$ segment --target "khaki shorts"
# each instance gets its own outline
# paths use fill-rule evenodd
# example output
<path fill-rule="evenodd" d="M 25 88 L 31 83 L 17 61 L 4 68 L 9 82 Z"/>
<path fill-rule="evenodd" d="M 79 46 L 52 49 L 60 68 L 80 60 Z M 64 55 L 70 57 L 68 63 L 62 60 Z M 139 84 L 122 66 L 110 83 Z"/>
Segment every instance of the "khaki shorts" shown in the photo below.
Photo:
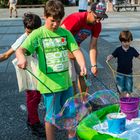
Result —
<path fill-rule="evenodd" d="M 10 5 L 9 9 L 11 10 L 13 10 L 11 9 L 16 10 L 16 4 L 10 4 Z"/>

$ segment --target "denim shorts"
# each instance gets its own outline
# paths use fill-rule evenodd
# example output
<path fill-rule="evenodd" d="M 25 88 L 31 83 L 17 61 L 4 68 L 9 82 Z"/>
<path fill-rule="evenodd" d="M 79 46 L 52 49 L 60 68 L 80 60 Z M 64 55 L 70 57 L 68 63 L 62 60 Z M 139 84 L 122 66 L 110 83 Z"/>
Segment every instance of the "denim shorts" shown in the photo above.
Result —
<path fill-rule="evenodd" d="M 56 114 L 60 113 L 61 110 L 63 106 L 67 100 L 68 99 L 71 97 L 73 97 L 73 89 L 71 86 L 69 89 L 61 92 L 57 92 L 52 94 L 43 94 L 45 108 L 46 110 L 45 121 L 48 122 L 52 123 L 52 120 Z M 71 115 L 70 111 L 65 110 L 65 117 L 70 117 Z M 73 104 L 74 106 L 74 103 Z"/>
<path fill-rule="evenodd" d="M 126 92 L 131 93 L 133 90 L 133 79 L 132 75 L 125 75 L 117 74 L 116 77 L 116 83 L 119 91 L 122 92 Z"/>

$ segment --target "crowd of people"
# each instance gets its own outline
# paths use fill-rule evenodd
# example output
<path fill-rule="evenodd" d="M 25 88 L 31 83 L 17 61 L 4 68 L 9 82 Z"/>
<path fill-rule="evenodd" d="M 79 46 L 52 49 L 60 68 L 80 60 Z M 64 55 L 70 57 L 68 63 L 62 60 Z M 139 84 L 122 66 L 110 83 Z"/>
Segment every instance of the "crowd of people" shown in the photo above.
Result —
<path fill-rule="evenodd" d="M 44 16 L 45 22 L 42 26 L 41 20 L 39 16 L 33 13 L 24 13 L 23 18 L 23 23 L 25 31 L 16 41 L 6 53 L 0 54 L 0 61 L 3 61 L 7 59 L 15 52 L 18 62 L 17 66 L 22 69 L 26 70 L 28 64 L 28 60 L 26 59 L 26 55 L 31 55 L 36 58 L 38 62 L 37 69 L 37 77 L 47 85 L 48 89 L 40 82 L 37 83 L 37 90 L 33 90 L 29 89 L 26 90 L 26 101 L 28 114 L 27 119 L 27 125 L 32 129 L 32 133 L 40 137 L 46 137 L 47 140 L 55 140 L 55 127 L 52 122 L 52 118 L 61 111 L 61 109 L 67 100 L 68 99 L 78 93 L 87 92 L 88 90 L 84 77 L 88 78 L 87 74 L 86 61 L 84 56 L 80 48 L 81 43 L 88 37 L 90 37 L 89 50 L 89 54 L 91 66 L 90 70 L 93 75 L 96 76 L 98 75 L 97 57 L 98 46 L 97 42 L 100 34 L 102 30 L 102 20 L 108 18 L 106 11 L 106 6 L 104 0 L 96 3 L 92 3 L 88 0 L 83 1 L 79 2 L 79 11 L 75 13 L 69 15 L 63 19 L 65 14 L 64 5 L 58 0 L 48 0 L 44 8 Z M 140 58 L 140 55 L 135 48 L 131 47 L 130 44 L 133 39 L 132 33 L 128 30 L 125 30 L 120 33 L 119 38 L 121 46 L 117 48 L 114 52 L 107 57 L 107 61 L 109 61 L 113 58 L 117 58 L 118 65 L 117 70 L 118 74 L 116 77 L 118 87 L 122 97 L 130 96 L 133 89 L 133 80 L 132 76 L 128 77 L 125 75 L 132 75 L 133 73 L 132 61 L 134 57 Z M 38 106 L 41 99 L 41 95 L 42 95 L 46 113 L 44 117 L 45 124 L 41 124 L 38 114 Z M 68 130 L 68 140 L 77 140 L 76 132 L 72 129 L 73 130 Z M 10 4 L 10 17 L 12 17 L 12 9 L 15 9 L 16 0 L 15 3 Z M 66 116 L 64 117 L 70 116 L 69 112 L 65 112 Z M 87 9 L 88 3 L 91 3 L 89 10 Z M 18 16 L 16 10 L 16 17 Z M 124 75 L 120 75 L 121 72 Z"/>

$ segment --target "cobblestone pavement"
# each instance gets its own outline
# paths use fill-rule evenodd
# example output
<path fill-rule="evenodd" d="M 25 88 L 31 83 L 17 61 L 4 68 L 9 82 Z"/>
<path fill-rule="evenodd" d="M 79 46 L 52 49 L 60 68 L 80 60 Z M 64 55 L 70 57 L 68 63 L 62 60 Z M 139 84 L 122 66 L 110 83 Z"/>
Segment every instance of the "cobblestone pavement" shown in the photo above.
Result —
<path fill-rule="evenodd" d="M 0 140 L 41 140 L 31 134 L 26 125 L 26 119 L 27 114 L 25 102 L 25 97 L 24 93 L 19 93 L 18 90 L 15 72 L 14 68 L 11 62 L 15 56 L 13 56 L 5 62 L 0 63 L 0 93 L 0 127 L 1 125 L 0 132 Z M 119 44 L 118 39 L 118 34 L 121 29 L 128 26 L 134 33 L 136 40 L 134 40 L 134 44 L 139 50 L 139 32 L 140 30 L 139 25 L 140 21 L 139 19 L 140 13 L 138 8 L 138 12 L 122 12 L 108 13 L 109 17 L 108 19 L 103 21 L 103 31 L 99 40 L 98 45 L 98 54 L 99 52 L 98 62 L 99 72 L 98 77 L 101 81 L 101 82 L 94 78 L 90 76 L 90 81 L 94 81 L 92 86 L 90 88 L 90 93 L 93 93 L 98 90 L 107 88 L 112 89 L 116 91 L 116 88 L 112 74 L 105 62 L 106 56 L 111 53 L 114 48 Z M 36 8 L 24 9 L 18 9 L 19 17 L 10 19 L 9 16 L 8 9 L 0 9 L 0 53 L 4 52 L 11 47 L 10 46 L 24 31 L 22 23 L 22 16 L 24 12 L 30 11 L 39 14 L 42 18 L 43 14 L 43 8 Z M 88 52 L 88 48 L 89 38 L 82 43 L 82 49 L 85 55 L 87 62 L 88 67 L 90 67 L 89 59 L 87 54 Z M 66 140 L 66 132 L 58 130 L 56 133 L 57 140 Z M 43 121 L 44 114 L 45 110 L 42 101 L 39 108 L 39 112 L 42 123 Z M 77 11 L 77 7 L 66 7 L 66 15 L 75 11 Z"/>

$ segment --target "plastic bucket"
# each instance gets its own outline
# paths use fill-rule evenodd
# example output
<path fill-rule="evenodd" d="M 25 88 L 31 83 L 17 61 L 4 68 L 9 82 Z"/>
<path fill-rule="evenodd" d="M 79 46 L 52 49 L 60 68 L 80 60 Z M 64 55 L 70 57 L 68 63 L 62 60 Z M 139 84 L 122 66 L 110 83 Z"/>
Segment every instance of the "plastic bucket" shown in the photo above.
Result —
<path fill-rule="evenodd" d="M 126 117 L 127 116 L 123 113 L 111 113 L 107 115 L 108 129 L 108 131 L 115 134 L 119 134 L 125 131 Z"/>
<path fill-rule="evenodd" d="M 121 112 L 125 113 L 126 114 L 126 118 L 130 120 L 133 118 L 134 118 L 138 117 L 139 107 L 139 100 L 140 102 L 139 98 L 135 97 L 123 97 L 125 98 L 120 98 L 120 106 Z"/>

